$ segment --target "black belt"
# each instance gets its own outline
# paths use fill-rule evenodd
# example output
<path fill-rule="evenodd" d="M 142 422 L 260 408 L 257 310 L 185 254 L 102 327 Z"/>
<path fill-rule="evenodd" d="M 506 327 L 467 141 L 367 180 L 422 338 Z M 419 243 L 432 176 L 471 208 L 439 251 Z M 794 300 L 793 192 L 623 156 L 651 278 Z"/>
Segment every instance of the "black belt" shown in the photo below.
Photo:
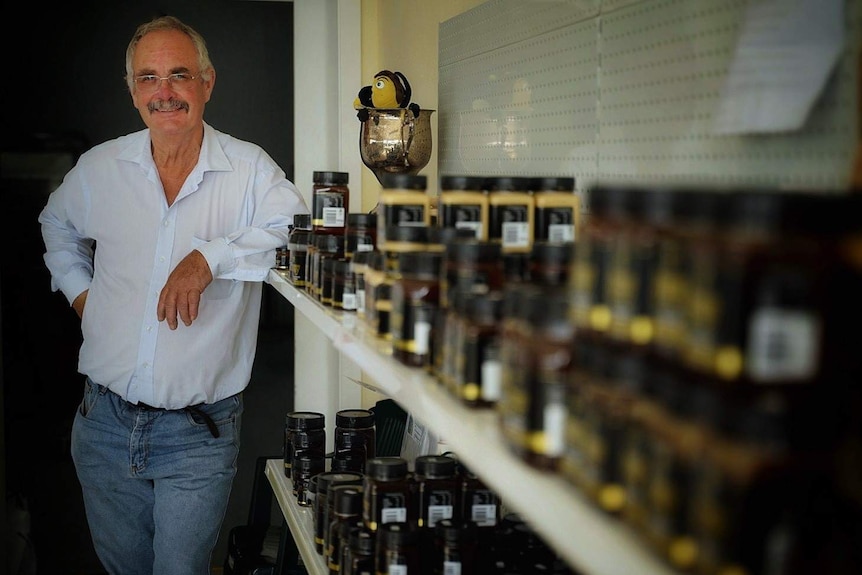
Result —
<path fill-rule="evenodd" d="M 200 404 L 190 406 L 176 410 L 171 410 L 164 408 L 155 407 L 139 401 L 137 404 L 131 404 L 147 411 L 159 411 L 163 412 L 170 411 L 184 411 L 192 415 L 196 415 L 202 419 L 207 426 L 209 431 L 214 438 L 218 438 L 220 435 L 218 428 L 212 418 L 205 412 L 200 409 Z"/>

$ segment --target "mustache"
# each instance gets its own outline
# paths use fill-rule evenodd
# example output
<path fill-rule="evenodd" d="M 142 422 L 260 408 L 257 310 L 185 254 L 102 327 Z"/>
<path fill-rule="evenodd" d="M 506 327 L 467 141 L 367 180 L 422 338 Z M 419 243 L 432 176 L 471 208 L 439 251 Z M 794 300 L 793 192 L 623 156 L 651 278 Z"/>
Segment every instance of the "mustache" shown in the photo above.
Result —
<path fill-rule="evenodd" d="M 159 111 L 164 112 L 183 110 L 188 111 L 190 105 L 186 102 L 175 98 L 171 98 L 167 100 L 155 100 L 149 103 L 147 107 L 149 112 L 151 113 Z"/>

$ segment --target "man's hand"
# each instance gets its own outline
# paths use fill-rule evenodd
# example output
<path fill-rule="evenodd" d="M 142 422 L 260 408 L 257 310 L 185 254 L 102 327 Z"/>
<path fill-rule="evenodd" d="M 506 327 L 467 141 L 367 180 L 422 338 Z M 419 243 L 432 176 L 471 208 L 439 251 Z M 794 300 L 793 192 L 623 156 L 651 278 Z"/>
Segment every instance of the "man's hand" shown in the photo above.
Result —
<path fill-rule="evenodd" d="M 89 290 L 85 290 L 75 298 L 75 299 L 72 303 L 72 307 L 77 314 L 80 320 L 82 318 Z"/>
<path fill-rule="evenodd" d="M 198 315 L 200 299 L 204 290 L 211 282 L 213 278 L 207 261 L 199 251 L 193 249 L 176 267 L 169 276 L 165 285 L 161 291 L 157 308 L 157 316 L 159 321 L 167 320 L 169 328 L 174 331 L 178 326 L 178 314 L 186 326 L 190 326 Z"/>

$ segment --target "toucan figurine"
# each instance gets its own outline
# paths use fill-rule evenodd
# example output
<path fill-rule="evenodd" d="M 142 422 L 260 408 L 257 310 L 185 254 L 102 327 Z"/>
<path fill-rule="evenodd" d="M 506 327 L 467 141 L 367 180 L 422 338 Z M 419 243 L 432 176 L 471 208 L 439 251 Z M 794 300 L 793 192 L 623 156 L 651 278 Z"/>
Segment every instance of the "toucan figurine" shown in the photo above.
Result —
<path fill-rule="evenodd" d="M 362 87 L 354 101 L 354 108 L 358 110 L 357 117 L 364 122 L 369 118 L 367 108 L 383 108 L 387 109 L 406 108 L 410 110 L 415 117 L 419 117 L 420 109 L 418 104 L 410 102 L 412 94 L 412 90 L 408 81 L 402 73 L 383 70 L 375 75 L 373 84 Z"/>

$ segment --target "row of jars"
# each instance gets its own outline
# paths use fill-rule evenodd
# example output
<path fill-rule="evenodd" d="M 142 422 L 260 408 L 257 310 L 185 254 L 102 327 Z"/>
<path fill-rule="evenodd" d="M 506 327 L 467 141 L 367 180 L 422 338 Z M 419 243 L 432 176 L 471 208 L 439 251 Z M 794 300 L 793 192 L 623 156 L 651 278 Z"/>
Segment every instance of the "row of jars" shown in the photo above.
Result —
<path fill-rule="evenodd" d="M 365 283 L 366 305 L 361 314 L 376 335 L 391 342 L 393 355 L 404 363 L 428 370 L 468 406 L 496 408 L 505 440 L 527 463 L 559 474 L 594 499 L 599 507 L 631 523 L 671 564 L 683 570 L 708 574 L 724 572 L 763 573 L 779 561 L 766 552 L 781 533 L 801 538 L 812 498 L 829 502 L 858 497 L 858 470 L 835 461 L 836 445 L 846 441 L 847 425 L 861 405 L 852 382 L 862 379 L 849 334 L 860 320 L 860 256 L 858 195 L 601 187 L 591 190 L 591 217 L 575 242 L 534 242 L 527 254 L 503 250 L 501 242 L 462 237 L 448 228 L 420 226 L 386 230 L 394 240 L 350 262 Z M 828 528 L 805 534 L 809 546 L 828 545 Z M 798 545 L 784 547 L 783 557 L 796 565 L 805 572 Z"/>
<path fill-rule="evenodd" d="M 444 454 L 418 456 L 413 463 L 413 471 L 409 471 L 407 459 L 395 456 L 372 457 L 367 462 L 365 472 L 325 471 L 315 474 L 307 486 L 308 496 L 305 505 L 311 509 L 315 547 L 331 574 L 449 575 L 455 573 L 463 575 L 514 575 L 541 572 L 566 575 L 573 573 L 516 514 L 501 515 L 501 504 L 496 494 L 452 456 Z"/>

